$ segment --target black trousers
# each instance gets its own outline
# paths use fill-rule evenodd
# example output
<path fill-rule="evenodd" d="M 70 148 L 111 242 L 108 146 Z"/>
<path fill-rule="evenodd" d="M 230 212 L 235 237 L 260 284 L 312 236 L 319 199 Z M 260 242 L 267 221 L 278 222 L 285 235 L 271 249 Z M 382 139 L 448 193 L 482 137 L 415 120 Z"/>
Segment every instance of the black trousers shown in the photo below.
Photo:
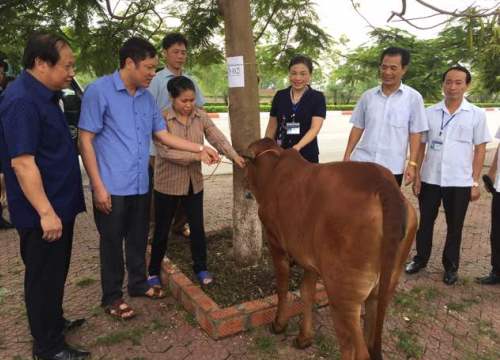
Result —
<path fill-rule="evenodd" d="M 156 191 L 154 192 L 155 206 L 155 216 L 156 220 L 149 272 L 150 275 L 160 275 L 161 263 L 167 249 L 168 236 L 170 228 L 178 203 L 181 202 L 186 212 L 188 222 L 190 226 L 191 233 L 190 237 L 191 241 L 191 249 L 193 264 L 193 269 L 195 273 L 202 271 L 207 270 L 206 260 L 207 254 L 204 228 L 203 207 L 203 190 L 196 194 L 192 194 L 192 187 L 190 186 L 189 195 L 180 196 L 164 194 Z"/>
<path fill-rule="evenodd" d="M 490 236 L 491 250 L 491 259 L 492 271 L 498 275 L 500 275 L 500 193 L 496 191 L 493 195 L 491 211 L 491 232 Z"/>
<path fill-rule="evenodd" d="M 62 305 L 63 301 L 65 283 L 69 268 L 72 246 L 74 222 L 63 223 L 62 237 L 58 240 L 53 242 L 46 242 L 42 237 L 43 233 L 41 228 L 25 229 L 17 229 L 20 239 L 20 249 L 25 268 L 25 278 L 24 283 L 25 301 L 30 329 L 34 339 L 33 346 L 33 353 L 42 357 L 50 357 L 62 350 L 65 343 L 63 332 L 64 322 Z"/>
<path fill-rule="evenodd" d="M 94 208 L 94 218 L 100 237 L 100 255 L 101 269 L 102 305 L 106 306 L 123 297 L 122 289 L 124 277 L 124 263 L 123 248 L 125 248 L 126 266 L 128 274 L 128 293 L 133 296 L 143 295 L 149 288 L 147 282 L 145 257 L 147 242 L 149 205 L 148 194 L 142 195 L 120 196 L 111 195 L 112 205 L 112 210 L 110 214 L 106 214 Z"/>
<path fill-rule="evenodd" d="M 443 187 L 422 182 L 419 198 L 420 216 L 420 225 L 416 237 L 416 242 L 417 254 L 413 259 L 422 263 L 427 264 L 431 254 L 434 224 L 436 219 L 441 202 L 442 202 L 444 207 L 447 226 L 447 232 L 445 245 L 442 257 L 442 263 L 445 270 L 450 271 L 457 271 L 459 267 L 459 259 L 463 225 L 468 206 L 470 199 L 471 187 Z"/>

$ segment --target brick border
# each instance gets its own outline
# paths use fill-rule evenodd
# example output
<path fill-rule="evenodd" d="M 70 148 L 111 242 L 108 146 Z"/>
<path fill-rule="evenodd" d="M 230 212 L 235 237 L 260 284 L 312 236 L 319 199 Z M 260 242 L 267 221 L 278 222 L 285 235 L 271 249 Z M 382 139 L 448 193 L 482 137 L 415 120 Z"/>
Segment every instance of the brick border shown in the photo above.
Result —
<path fill-rule="evenodd" d="M 201 328 L 212 338 L 217 340 L 226 337 L 260 326 L 271 323 L 274 319 L 277 308 L 277 294 L 265 298 L 251 301 L 225 308 L 219 307 L 200 287 L 196 285 L 175 266 L 170 260 L 166 259 L 162 264 L 164 283 L 168 285 L 173 297 L 181 303 L 185 310 L 194 315 Z M 288 292 L 289 304 L 289 316 L 295 316 L 301 313 L 303 305 L 297 292 Z M 316 287 L 315 302 L 318 307 L 322 307 L 328 305 L 328 298 L 323 284 L 317 283 Z"/>

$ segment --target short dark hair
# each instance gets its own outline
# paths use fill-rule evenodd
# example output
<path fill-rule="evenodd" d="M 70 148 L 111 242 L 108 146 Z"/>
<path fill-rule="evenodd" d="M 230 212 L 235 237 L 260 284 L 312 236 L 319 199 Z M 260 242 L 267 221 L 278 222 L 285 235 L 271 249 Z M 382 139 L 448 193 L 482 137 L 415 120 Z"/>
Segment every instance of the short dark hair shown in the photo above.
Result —
<path fill-rule="evenodd" d="M 35 59 L 38 58 L 53 66 L 59 61 L 60 57 L 59 50 L 65 46 L 69 46 L 68 42 L 60 36 L 48 33 L 34 33 L 29 38 L 23 53 L 22 64 L 25 69 L 32 69 L 35 65 Z"/>
<path fill-rule="evenodd" d="M 120 68 L 124 67 L 127 58 L 131 58 L 137 65 L 139 62 L 148 58 L 152 58 L 156 56 L 157 52 L 154 46 L 148 41 L 142 38 L 138 37 L 132 37 L 124 42 L 122 46 L 119 51 Z"/>
<path fill-rule="evenodd" d="M 179 76 L 172 78 L 167 84 L 167 89 L 171 97 L 175 99 L 176 98 L 183 92 L 187 90 L 191 90 L 196 93 L 195 87 L 193 81 L 188 78 L 184 76 Z"/>
<path fill-rule="evenodd" d="M 169 33 L 164 37 L 162 41 L 162 45 L 163 49 L 167 49 L 173 45 L 178 43 L 180 44 L 184 44 L 187 49 L 188 45 L 188 42 L 186 38 L 183 34 L 175 32 L 173 33 Z"/>
<path fill-rule="evenodd" d="M 382 64 L 383 60 L 386 55 L 391 56 L 400 55 L 401 59 L 401 63 L 402 67 L 406 67 L 410 62 L 410 52 L 406 49 L 398 47 L 388 47 L 381 53 L 379 64 Z"/>
<path fill-rule="evenodd" d="M 5 73 L 8 72 L 9 68 L 9 66 L 7 62 L 3 59 L 0 59 L 0 67 L 3 68 Z"/>
<path fill-rule="evenodd" d="M 453 70 L 464 72 L 466 75 L 466 84 L 468 84 L 471 82 L 472 78 L 471 74 L 469 70 L 463 66 L 459 65 L 454 65 L 446 70 L 443 74 L 442 77 L 442 82 L 444 82 L 446 77 L 447 73 Z"/>
<path fill-rule="evenodd" d="M 292 66 L 296 65 L 297 64 L 304 64 L 308 69 L 311 74 L 312 74 L 313 70 L 313 63 L 310 57 L 303 55 L 295 55 L 291 60 L 288 67 L 288 70 L 290 70 Z"/>

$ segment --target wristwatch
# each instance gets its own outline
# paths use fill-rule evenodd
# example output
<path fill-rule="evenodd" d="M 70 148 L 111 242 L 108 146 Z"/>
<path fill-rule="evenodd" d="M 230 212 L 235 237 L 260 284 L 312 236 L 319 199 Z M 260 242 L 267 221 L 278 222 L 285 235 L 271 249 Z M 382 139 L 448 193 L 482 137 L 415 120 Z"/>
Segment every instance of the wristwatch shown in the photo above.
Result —
<path fill-rule="evenodd" d="M 472 187 L 479 187 L 479 183 L 475 181 L 474 181 L 472 185 Z"/>

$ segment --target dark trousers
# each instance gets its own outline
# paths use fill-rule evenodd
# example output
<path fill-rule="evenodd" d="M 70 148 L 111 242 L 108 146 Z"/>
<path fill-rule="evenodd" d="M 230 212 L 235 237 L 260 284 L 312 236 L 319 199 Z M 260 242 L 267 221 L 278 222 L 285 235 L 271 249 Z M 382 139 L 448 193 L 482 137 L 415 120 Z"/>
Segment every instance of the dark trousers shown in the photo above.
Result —
<path fill-rule="evenodd" d="M 195 273 L 202 271 L 207 270 L 206 260 L 207 254 L 204 228 L 203 209 L 203 191 L 196 194 L 192 194 L 192 187 L 190 187 L 189 194 L 184 196 L 167 195 L 156 191 L 154 192 L 155 206 L 155 215 L 156 221 L 149 271 L 149 275 L 160 275 L 161 263 L 167 249 L 168 236 L 170 228 L 178 203 L 181 202 L 186 212 L 187 218 L 191 231 L 191 249 L 193 264 L 193 269 Z"/>
<path fill-rule="evenodd" d="M 500 193 L 496 191 L 493 195 L 491 211 L 491 233 L 490 237 L 491 247 L 491 258 L 492 272 L 493 272 L 500 276 Z"/>
<path fill-rule="evenodd" d="M 471 187 L 443 187 L 422 182 L 419 198 L 420 216 L 420 225 L 416 237 L 416 242 L 417 254 L 413 259 L 426 265 L 431 254 L 434 224 L 442 201 L 445 212 L 447 227 L 447 232 L 445 245 L 442 257 L 442 263 L 445 270 L 450 271 L 457 271 L 459 266 L 459 258 L 462 235 L 462 231 L 465 217 L 470 199 Z"/>
<path fill-rule="evenodd" d="M 403 178 L 403 174 L 394 174 L 395 179 L 399 186 L 401 187 Z"/>
<path fill-rule="evenodd" d="M 29 325 L 34 340 L 33 345 L 33 353 L 42 357 L 50 357 L 62 350 L 64 343 L 63 327 L 64 325 L 63 310 L 62 306 L 63 302 L 65 283 L 69 268 L 72 246 L 74 222 L 63 224 L 62 238 L 53 242 L 46 242 L 42 237 L 43 233 L 40 228 L 26 229 L 17 229 L 20 237 L 20 249 L 25 268 L 25 278 L 24 282 L 25 300 Z"/>
<path fill-rule="evenodd" d="M 149 221 L 150 226 L 154 226 L 155 222 L 154 217 L 155 213 L 154 208 L 154 201 L 153 196 L 154 192 L 153 188 L 154 182 L 154 164 L 155 158 L 151 155 L 150 162 L 148 167 L 149 179 L 149 188 L 148 192 L 149 196 L 149 200 L 151 203 L 149 215 L 150 223 Z M 184 209 L 181 202 L 179 202 L 174 217 L 174 222 L 172 226 L 174 232 L 178 233 L 182 233 L 184 229 L 184 226 L 187 222 L 187 217 Z"/>
<path fill-rule="evenodd" d="M 94 208 L 94 218 L 100 238 L 101 283 L 102 289 L 102 305 L 106 306 L 123 297 L 122 289 L 124 277 L 124 265 L 123 246 L 125 250 L 126 264 L 128 275 L 128 293 L 133 296 L 143 295 L 149 288 L 147 282 L 145 257 L 147 242 L 149 202 L 148 195 L 118 196 L 111 196 L 112 204 L 112 210 L 110 214 L 106 214 Z"/>

